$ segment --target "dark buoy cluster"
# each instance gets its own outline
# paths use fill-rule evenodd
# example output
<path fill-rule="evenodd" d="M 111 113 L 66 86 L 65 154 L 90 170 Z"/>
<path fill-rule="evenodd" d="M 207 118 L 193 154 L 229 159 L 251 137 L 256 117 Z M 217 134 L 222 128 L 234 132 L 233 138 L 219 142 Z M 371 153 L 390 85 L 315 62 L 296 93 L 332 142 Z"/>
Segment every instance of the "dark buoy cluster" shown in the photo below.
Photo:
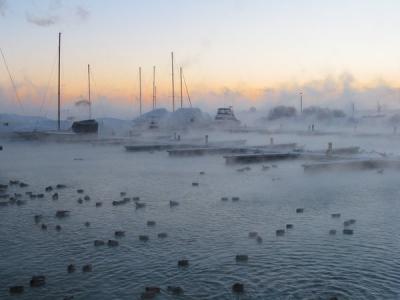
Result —
<path fill-rule="evenodd" d="M 243 293 L 244 291 L 244 285 L 241 283 L 234 283 L 232 286 L 232 291 L 235 293 Z"/>
<path fill-rule="evenodd" d="M 115 240 L 108 240 L 107 245 L 110 247 L 115 247 L 119 246 L 119 242 Z"/>
<path fill-rule="evenodd" d="M 12 286 L 10 287 L 9 288 L 9 293 L 12 294 L 22 294 L 24 291 L 24 286 Z"/>
<path fill-rule="evenodd" d="M 169 203 L 170 207 L 175 207 L 179 205 L 179 202 L 171 200 Z"/>
<path fill-rule="evenodd" d="M 145 242 L 147 242 L 149 240 L 149 236 L 147 235 L 139 235 L 139 240 Z"/>
<path fill-rule="evenodd" d="M 197 182 L 192 182 L 192 186 L 194 187 L 198 187 L 199 185 L 199 183 Z"/>
<path fill-rule="evenodd" d="M 105 244 L 106 243 L 102 240 L 95 240 L 94 242 L 94 246 L 98 247 L 99 246 L 104 246 Z"/>
<path fill-rule="evenodd" d="M 128 203 L 132 201 L 133 199 L 129 198 L 131 197 L 126 197 L 126 193 L 124 192 L 120 192 L 120 196 L 125 198 L 121 199 L 123 200 L 116 200 L 112 202 L 112 205 L 115 206 L 123 205 Z"/>
<path fill-rule="evenodd" d="M 343 225 L 347 227 L 348 226 L 352 225 L 356 223 L 356 220 L 354 219 L 350 219 L 345 221 L 344 221 Z"/>
<path fill-rule="evenodd" d="M 157 224 L 155 223 L 157 222 L 151 220 L 147 221 L 147 226 L 152 227 L 153 227 Z"/>
<path fill-rule="evenodd" d="M 157 237 L 161 239 L 166 238 L 168 236 L 167 233 L 163 232 L 162 233 L 158 233 Z"/>
<path fill-rule="evenodd" d="M 341 214 L 339 213 L 332 213 L 331 216 L 333 218 L 340 218 L 341 216 Z"/>
<path fill-rule="evenodd" d="M 145 203 L 141 203 L 137 202 L 135 204 L 136 209 L 138 209 L 145 208 L 146 204 Z"/>
<path fill-rule="evenodd" d="M 67 271 L 68 273 L 72 273 L 75 272 L 76 268 L 73 264 L 71 264 L 67 266 Z"/>
<path fill-rule="evenodd" d="M 235 258 L 236 262 L 247 262 L 248 260 L 248 255 L 240 254 L 238 256 L 237 254 Z"/>
<path fill-rule="evenodd" d="M 156 297 L 160 292 L 162 290 L 158 287 L 146 287 L 144 292 L 141 295 L 141 299 L 152 299 Z"/>
<path fill-rule="evenodd" d="M 277 230 L 276 231 L 276 236 L 284 236 L 285 234 L 285 230 L 283 229 L 279 229 Z"/>
<path fill-rule="evenodd" d="M 236 196 L 234 197 L 233 197 L 230 199 L 234 202 L 236 202 L 240 200 L 240 198 Z"/>
<path fill-rule="evenodd" d="M 115 231 L 114 235 L 117 237 L 124 237 L 125 235 L 125 231 L 120 230 L 116 230 L 118 231 Z"/>
<path fill-rule="evenodd" d="M 304 208 L 297 208 L 296 211 L 296 213 L 303 213 L 304 212 Z"/>
<path fill-rule="evenodd" d="M 178 263 L 178 267 L 188 267 L 189 265 L 189 261 L 186 259 L 181 259 L 183 260 L 179 260 Z"/>
<path fill-rule="evenodd" d="M 39 276 L 32 276 L 31 280 L 30 281 L 30 286 L 33 287 L 39 287 L 45 285 L 46 281 L 46 280 L 45 276 L 41 275 L 37 275 Z"/>
<path fill-rule="evenodd" d="M 248 236 L 250 237 L 248 238 L 255 238 L 259 235 L 258 234 L 257 232 L 249 232 Z"/>
<path fill-rule="evenodd" d="M 182 295 L 184 292 L 183 288 L 178 286 L 168 286 L 167 289 L 167 291 L 174 295 Z"/>
<path fill-rule="evenodd" d="M 82 267 L 82 272 L 84 273 L 88 272 L 92 272 L 92 266 L 91 264 L 87 264 Z"/>
<path fill-rule="evenodd" d="M 69 216 L 70 212 L 71 211 L 65 210 L 59 210 L 57 211 L 55 216 L 58 218 L 64 218 Z"/>

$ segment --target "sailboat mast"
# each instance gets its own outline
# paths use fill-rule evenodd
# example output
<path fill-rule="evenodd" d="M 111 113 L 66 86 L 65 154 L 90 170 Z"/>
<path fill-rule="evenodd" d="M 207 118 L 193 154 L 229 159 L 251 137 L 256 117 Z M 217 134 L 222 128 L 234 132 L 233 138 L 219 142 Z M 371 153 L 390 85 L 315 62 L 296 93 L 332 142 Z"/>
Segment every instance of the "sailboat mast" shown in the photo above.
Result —
<path fill-rule="evenodd" d="M 304 93 L 300 92 L 300 111 L 302 114 L 303 110 L 303 94 Z"/>
<path fill-rule="evenodd" d="M 88 64 L 88 93 L 89 109 L 89 118 L 90 120 L 92 115 L 91 108 L 91 88 L 90 71 L 90 64 Z"/>
<path fill-rule="evenodd" d="M 180 96 L 181 108 L 183 108 L 183 97 L 182 82 L 182 67 L 180 67 Z"/>
<path fill-rule="evenodd" d="M 61 32 L 59 32 L 59 36 L 58 53 L 58 123 L 57 121 L 58 126 L 58 130 L 60 130 L 60 111 L 61 93 L 61 89 L 60 84 L 61 74 L 60 70 L 61 62 Z"/>
<path fill-rule="evenodd" d="M 174 113 L 175 110 L 175 103 L 174 86 L 174 56 L 173 52 L 171 52 L 172 68 L 172 109 Z"/>
<path fill-rule="evenodd" d="M 153 66 L 153 110 L 154 110 L 156 105 L 155 102 L 155 76 L 156 68 L 157 67 Z"/>
<path fill-rule="evenodd" d="M 142 114 L 142 90 L 141 75 L 141 67 L 139 67 L 139 97 L 140 113 L 140 117 Z"/>

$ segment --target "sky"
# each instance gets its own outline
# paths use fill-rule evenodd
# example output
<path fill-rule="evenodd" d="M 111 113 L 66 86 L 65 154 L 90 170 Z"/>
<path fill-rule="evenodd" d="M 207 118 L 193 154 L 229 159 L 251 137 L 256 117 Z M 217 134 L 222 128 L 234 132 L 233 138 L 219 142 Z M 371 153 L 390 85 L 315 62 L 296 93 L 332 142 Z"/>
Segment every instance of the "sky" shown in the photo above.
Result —
<path fill-rule="evenodd" d="M 152 103 L 152 69 L 156 65 L 157 105 L 172 110 L 171 73 L 171 50 L 175 58 L 175 86 L 177 107 L 180 103 L 179 67 L 182 67 L 193 105 L 214 113 L 217 107 L 233 105 L 236 110 L 244 110 L 253 106 L 260 109 L 277 104 L 298 105 L 299 92 L 303 92 L 305 104 L 348 109 L 353 102 L 360 107 L 375 107 L 378 101 L 390 108 L 400 107 L 400 37 L 398 33 L 400 1 L 395 0 L 279 1 L 257 0 L 29 0 L 0 0 L 0 45 L 15 83 L 21 104 L 18 102 L 3 61 L 0 64 L 0 112 L 55 117 L 57 90 L 56 64 L 57 60 L 58 32 L 62 33 L 61 61 L 62 93 L 62 111 L 64 117 L 86 112 L 85 108 L 74 105 L 76 101 L 87 97 L 87 64 L 91 64 L 93 110 L 95 115 L 130 118 L 138 115 L 139 101 L 138 67 L 142 67 L 143 111 L 150 111 Z M 187 96 L 183 105 L 188 106 Z"/>

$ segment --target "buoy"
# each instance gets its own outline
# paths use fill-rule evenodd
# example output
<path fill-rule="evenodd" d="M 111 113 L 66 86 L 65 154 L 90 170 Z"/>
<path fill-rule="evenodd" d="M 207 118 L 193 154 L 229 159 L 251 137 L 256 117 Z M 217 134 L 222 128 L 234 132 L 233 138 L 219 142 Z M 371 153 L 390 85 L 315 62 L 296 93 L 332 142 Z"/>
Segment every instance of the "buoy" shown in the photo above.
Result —
<path fill-rule="evenodd" d="M 82 268 L 82 272 L 86 273 L 87 272 L 92 272 L 92 265 L 90 264 L 86 264 L 88 265 L 84 265 Z"/>
<path fill-rule="evenodd" d="M 242 255 L 236 255 L 235 259 L 237 263 L 238 262 L 247 262 L 248 260 L 248 255 L 240 254 Z"/>
<path fill-rule="evenodd" d="M 181 260 L 178 261 L 178 266 L 181 267 L 188 267 L 189 265 L 189 261 L 185 259 Z"/>
<path fill-rule="evenodd" d="M 31 280 L 30 281 L 30 286 L 33 287 L 39 287 L 45 285 L 45 278 L 46 280 L 45 276 L 41 275 L 37 275 L 39 276 L 32 276 Z"/>
<path fill-rule="evenodd" d="M 244 291 L 244 285 L 241 283 L 234 283 L 232 286 L 232 291 L 235 293 L 243 293 Z"/>

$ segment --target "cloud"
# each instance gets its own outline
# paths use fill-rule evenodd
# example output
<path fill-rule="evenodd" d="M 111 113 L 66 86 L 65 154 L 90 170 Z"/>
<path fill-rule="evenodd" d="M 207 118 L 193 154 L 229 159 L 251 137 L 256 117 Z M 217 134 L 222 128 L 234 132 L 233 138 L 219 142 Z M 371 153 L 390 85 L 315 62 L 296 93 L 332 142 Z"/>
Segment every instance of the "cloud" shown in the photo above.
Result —
<path fill-rule="evenodd" d="M 34 24 L 41 27 L 46 27 L 51 26 L 57 23 L 59 19 L 58 16 L 53 15 L 43 16 L 35 16 L 29 13 L 27 13 L 26 16 L 26 20 L 30 23 Z"/>
<path fill-rule="evenodd" d="M 0 15 L 4 17 L 6 13 L 7 5 L 7 1 L 5 0 L 0 0 Z"/>
<path fill-rule="evenodd" d="M 81 6 L 77 6 L 75 12 L 77 17 L 78 17 L 80 21 L 86 21 L 88 18 L 90 14 L 90 12 L 88 10 Z"/>

